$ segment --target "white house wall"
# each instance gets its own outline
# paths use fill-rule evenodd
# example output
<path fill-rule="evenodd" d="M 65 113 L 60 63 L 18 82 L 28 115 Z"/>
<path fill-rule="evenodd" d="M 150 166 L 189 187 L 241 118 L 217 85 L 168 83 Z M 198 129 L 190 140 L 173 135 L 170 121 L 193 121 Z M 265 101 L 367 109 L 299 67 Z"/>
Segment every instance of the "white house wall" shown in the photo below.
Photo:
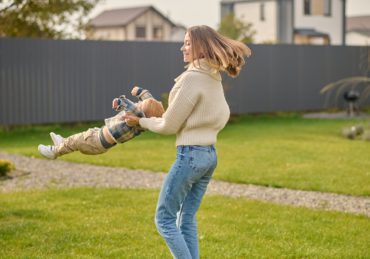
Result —
<path fill-rule="evenodd" d="M 243 21 L 252 23 L 252 29 L 256 31 L 256 33 L 254 36 L 254 43 L 277 42 L 277 5 L 276 1 L 265 1 L 265 20 L 263 21 L 260 20 L 260 7 L 261 3 L 260 1 L 246 3 L 244 2 L 239 3 L 235 3 L 234 11 L 237 18 L 243 20 Z"/>
<path fill-rule="evenodd" d="M 360 34 L 356 32 L 347 32 L 346 37 L 346 45 L 353 46 L 370 46 L 370 37 L 368 37 L 362 34 Z"/>
<path fill-rule="evenodd" d="M 163 30 L 163 40 L 169 40 L 170 38 L 171 31 L 171 27 L 161 16 L 156 13 L 152 11 L 148 11 L 143 15 L 136 19 L 131 23 L 127 26 L 127 40 L 131 40 L 135 39 L 136 35 L 135 36 L 136 30 L 136 26 L 145 26 L 146 28 L 146 40 L 153 40 L 153 34 L 152 34 L 154 26 L 161 26 Z"/>
<path fill-rule="evenodd" d="M 124 40 L 126 39 L 125 30 L 123 27 L 113 27 L 111 28 L 100 28 L 95 30 L 93 34 L 93 38 L 96 39 L 115 40 Z"/>
<path fill-rule="evenodd" d="M 185 28 L 183 29 L 174 29 L 176 30 L 172 31 L 171 36 L 171 41 L 179 42 L 183 42 L 185 34 L 186 34 L 186 30 Z"/>
<path fill-rule="evenodd" d="M 304 0 L 296 0 L 294 10 L 294 25 L 296 29 L 305 28 L 312 28 L 320 32 L 326 33 L 330 36 L 331 44 L 336 45 L 342 45 L 342 23 L 343 25 L 342 16 L 342 0 L 332 0 L 331 3 L 332 3 L 331 16 L 320 16 L 304 15 Z"/>

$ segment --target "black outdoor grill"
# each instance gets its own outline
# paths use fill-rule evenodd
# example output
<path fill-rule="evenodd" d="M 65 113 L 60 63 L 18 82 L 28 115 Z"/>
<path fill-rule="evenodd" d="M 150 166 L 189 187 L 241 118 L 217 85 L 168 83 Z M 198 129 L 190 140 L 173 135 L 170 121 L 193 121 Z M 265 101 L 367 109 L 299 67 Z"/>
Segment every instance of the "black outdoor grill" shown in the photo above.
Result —
<path fill-rule="evenodd" d="M 348 104 L 348 108 L 347 113 L 348 111 L 349 116 L 353 116 L 355 112 L 356 111 L 358 110 L 356 106 L 356 103 L 359 98 L 360 98 L 360 94 L 358 91 L 352 90 L 348 90 L 350 91 L 346 91 L 343 96 L 345 100 L 346 100 Z"/>

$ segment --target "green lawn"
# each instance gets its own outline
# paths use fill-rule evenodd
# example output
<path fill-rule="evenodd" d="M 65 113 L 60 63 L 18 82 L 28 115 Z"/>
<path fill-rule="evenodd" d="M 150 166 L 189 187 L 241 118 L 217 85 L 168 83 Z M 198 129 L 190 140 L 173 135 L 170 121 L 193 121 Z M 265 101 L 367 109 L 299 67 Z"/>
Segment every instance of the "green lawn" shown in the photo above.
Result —
<path fill-rule="evenodd" d="M 153 220 L 158 190 L 102 189 L 72 189 L 70 190 L 54 190 L 13 193 L 0 193 L 0 243 L 1 251 L 0 258 L 171 258 L 163 240 L 156 231 Z M 335 212 L 328 212 L 270 204 L 242 199 L 236 199 L 217 196 L 206 196 L 198 214 L 200 245 L 202 258 L 369 258 L 370 229 L 369 218 Z"/>
<path fill-rule="evenodd" d="M 294 189 L 308 190 L 370 196 L 370 142 L 359 140 L 348 140 L 342 137 L 340 133 L 342 127 L 361 123 L 369 126 L 369 121 L 349 120 L 330 120 L 304 119 L 295 114 L 278 116 L 265 115 L 261 116 L 243 116 L 228 124 L 226 128 L 219 134 L 217 146 L 219 157 L 218 167 L 214 177 L 221 180 L 240 183 L 249 183 L 266 186 L 283 187 Z M 121 167 L 136 168 L 166 172 L 175 158 L 174 136 L 162 136 L 147 132 L 136 139 L 122 145 L 117 146 L 104 155 L 94 156 L 88 156 L 77 153 L 68 155 L 61 158 L 69 161 Z M 54 125 L 16 128 L 9 132 L 0 131 L 0 149 L 9 152 L 18 153 L 38 157 L 37 147 L 39 143 L 50 144 L 49 131 L 54 131 L 66 136 L 85 129 L 90 126 L 100 126 L 100 124 L 83 124 L 74 126 L 62 125 Z"/>

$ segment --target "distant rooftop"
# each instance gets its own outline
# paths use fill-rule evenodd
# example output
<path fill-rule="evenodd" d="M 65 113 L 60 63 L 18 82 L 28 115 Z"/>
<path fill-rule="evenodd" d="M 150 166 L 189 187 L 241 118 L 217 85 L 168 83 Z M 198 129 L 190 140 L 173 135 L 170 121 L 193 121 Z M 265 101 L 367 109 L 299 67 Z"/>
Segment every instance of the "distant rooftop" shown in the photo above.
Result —
<path fill-rule="evenodd" d="M 351 17 L 347 17 L 346 20 L 346 30 L 349 31 L 366 31 L 370 32 L 370 16 L 355 16 Z"/>
<path fill-rule="evenodd" d="M 264 0 L 222 0 L 221 3 L 233 3 L 242 2 L 246 2 L 261 1 L 266 1 Z"/>
<path fill-rule="evenodd" d="M 166 20 L 173 26 L 177 26 L 174 23 L 152 6 L 143 6 L 139 7 L 124 8 L 108 10 L 104 11 L 91 20 L 90 24 L 94 27 L 102 27 L 121 26 L 125 26 L 132 21 L 141 15 L 150 10 L 152 10 L 156 12 Z"/>

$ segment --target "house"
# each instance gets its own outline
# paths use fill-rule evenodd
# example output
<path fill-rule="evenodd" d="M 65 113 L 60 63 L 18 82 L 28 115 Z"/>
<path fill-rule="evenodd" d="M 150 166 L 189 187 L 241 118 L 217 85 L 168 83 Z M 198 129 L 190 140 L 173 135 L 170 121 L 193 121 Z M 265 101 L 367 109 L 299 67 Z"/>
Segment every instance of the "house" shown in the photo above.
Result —
<path fill-rule="evenodd" d="M 293 44 L 326 44 L 341 45 L 345 44 L 345 10 L 346 0 L 221 0 L 221 18 L 230 13 L 234 13 L 235 17 L 243 21 L 251 23 L 256 33 L 254 37 L 256 43 L 265 43 L 267 42 Z"/>
<path fill-rule="evenodd" d="M 370 16 L 357 16 L 353 17 L 347 17 L 346 30 L 346 44 L 349 45 L 361 45 L 370 46 Z"/>
<path fill-rule="evenodd" d="M 170 41 L 178 41 L 183 42 L 185 34 L 186 34 L 187 28 L 184 26 L 180 24 L 176 24 L 176 26 L 172 28 L 171 37 Z"/>
<path fill-rule="evenodd" d="M 104 11 L 91 20 L 90 25 L 90 31 L 87 37 L 88 39 L 109 40 L 154 41 L 172 41 L 183 40 L 183 38 L 177 39 L 173 34 L 178 26 L 176 25 L 152 6 L 145 6 L 141 7 L 126 8 L 109 10 Z"/>

